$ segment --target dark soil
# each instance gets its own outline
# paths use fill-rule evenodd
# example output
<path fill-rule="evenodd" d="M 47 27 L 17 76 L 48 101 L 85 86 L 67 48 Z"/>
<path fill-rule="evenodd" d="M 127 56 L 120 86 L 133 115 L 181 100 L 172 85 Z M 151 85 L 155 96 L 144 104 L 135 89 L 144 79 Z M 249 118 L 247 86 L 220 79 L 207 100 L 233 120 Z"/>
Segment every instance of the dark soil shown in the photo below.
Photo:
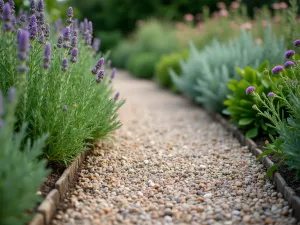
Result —
<path fill-rule="evenodd" d="M 42 194 L 43 197 L 47 197 L 46 196 L 51 190 L 55 188 L 55 184 L 57 180 L 58 180 L 64 171 L 65 169 L 65 167 L 60 165 L 53 164 L 49 164 L 48 166 L 51 170 L 52 171 L 48 176 L 46 179 L 46 180 L 42 186 L 41 186 L 40 190 Z"/>
<path fill-rule="evenodd" d="M 286 164 L 282 164 L 279 168 L 278 171 L 284 179 L 290 188 L 294 189 L 294 190 L 299 197 L 300 197 L 300 179 L 296 180 L 296 172 L 295 170 L 291 170 Z M 264 150 L 265 142 L 266 140 L 270 141 L 271 140 L 267 137 L 260 138 L 262 137 L 253 139 L 257 145 L 259 149 Z M 267 156 L 275 163 L 281 162 L 280 161 L 280 159 L 279 159 L 273 155 L 272 155 Z"/>

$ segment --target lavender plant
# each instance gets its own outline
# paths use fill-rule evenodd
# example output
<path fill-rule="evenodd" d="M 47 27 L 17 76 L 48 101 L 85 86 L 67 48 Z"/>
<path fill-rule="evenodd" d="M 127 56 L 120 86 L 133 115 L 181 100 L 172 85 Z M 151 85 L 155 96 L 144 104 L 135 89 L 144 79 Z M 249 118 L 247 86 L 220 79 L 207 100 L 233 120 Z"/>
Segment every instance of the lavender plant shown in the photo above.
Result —
<path fill-rule="evenodd" d="M 288 50 L 285 55 L 288 60 L 283 66 L 279 65 L 274 67 L 272 70 L 272 75 L 268 75 L 270 82 L 274 85 L 274 90 L 273 90 L 267 94 L 260 94 L 255 91 L 255 87 L 248 87 L 246 91 L 249 94 L 253 95 L 254 99 L 262 104 L 261 108 L 254 104 L 253 108 L 258 111 L 258 115 L 265 117 L 270 121 L 269 126 L 275 129 L 279 136 L 276 138 L 271 136 L 272 143 L 267 146 L 265 151 L 261 155 L 260 157 L 270 154 L 274 154 L 279 158 L 279 162 L 269 169 L 268 174 L 270 175 L 283 163 L 296 171 L 297 179 L 300 179 L 300 103 L 300 88 L 299 84 L 300 78 L 300 67 L 298 58 L 294 50 Z M 286 119 L 282 117 L 280 107 L 278 102 L 282 103 L 289 113 L 289 117 Z M 295 48 L 300 46 L 300 40 L 296 40 L 294 43 Z M 273 76 L 280 80 L 280 83 L 276 82 Z"/>
<path fill-rule="evenodd" d="M 80 29 L 74 21 L 72 7 L 67 11 L 66 27 L 62 31 L 58 28 L 58 41 L 54 44 L 50 42 L 50 26 L 45 24 L 44 5 L 42 0 L 36 6 L 34 0 L 30 4 L 30 11 L 24 23 L 13 25 L 12 21 L 15 15 L 8 3 L 4 4 L 2 14 L 6 14 L 0 22 L 1 29 L 0 34 L 0 88 L 6 91 L 11 86 L 16 86 L 21 92 L 21 100 L 17 108 L 18 127 L 24 122 L 28 122 L 28 136 L 33 138 L 46 132 L 50 134 L 44 149 L 44 155 L 49 161 L 67 164 L 80 152 L 88 148 L 89 142 L 104 138 L 121 125 L 117 118 L 117 111 L 124 101 L 115 101 L 111 84 L 102 64 L 106 56 L 95 55 L 96 51 L 91 46 L 93 36 L 91 23 L 86 19 Z M 101 58 L 93 69 L 94 64 L 97 58 Z"/>
<path fill-rule="evenodd" d="M 0 200 L 2 207 L 0 207 L 0 224 L 7 225 L 13 224 L 18 225 L 25 224 L 31 217 L 29 213 L 26 213 L 26 210 L 35 207 L 37 202 L 41 198 L 36 193 L 43 182 L 49 171 L 45 169 L 46 164 L 46 160 L 38 161 L 37 157 L 42 154 L 42 148 L 45 144 L 46 136 L 37 139 L 33 142 L 26 138 L 26 125 L 23 125 L 18 133 L 15 133 L 14 128 L 14 124 L 16 120 L 15 115 L 15 109 L 18 102 L 15 88 L 9 88 L 7 96 L 4 97 L 0 89 L 0 175 Z"/>

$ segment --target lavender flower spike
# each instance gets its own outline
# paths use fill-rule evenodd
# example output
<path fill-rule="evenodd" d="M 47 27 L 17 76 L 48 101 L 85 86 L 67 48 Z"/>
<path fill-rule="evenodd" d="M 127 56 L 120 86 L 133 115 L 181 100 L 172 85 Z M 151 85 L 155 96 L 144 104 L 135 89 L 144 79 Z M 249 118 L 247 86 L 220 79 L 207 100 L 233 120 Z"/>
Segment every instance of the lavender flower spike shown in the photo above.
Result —
<path fill-rule="evenodd" d="M 5 21 L 9 22 L 11 19 L 11 11 L 12 13 L 11 6 L 10 7 L 9 3 L 5 3 L 3 9 L 3 14 L 2 19 Z"/>
<path fill-rule="evenodd" d="M 4 0 L 0 0 L 0 18 L 1 18 L 3 11 L 4 4 Z"/>
<path fill-rule="evenodd" d="M 77 58 L 76 58 L 78 55 L 78 49 L 77 48 L 73 48 L 71 52 L 72 57 L 71 58 L 71 62 L 73 63 L 77 62 Z"/>
<path fill-rule="evenodd" d="M 44 11 L 44 4 L 43 0 L 39 0 L 37 6 L 37 11 L 41 13 L 42 12 Z"/>
<path fill-rule="evenodd" d="M 249 86 L 246 90 L 246 93 L 247 95 L 251 93 L 257 89 L 253 86 Z"/>
<path fill-rule="evenodd" d="M 114 79 L 115 78 L 116 68 L 113 68 L 111 72 L 111 79 Z"/>
<path fill-rule="evenodd" d="M 35 15 L 32 15 L 30 18 L 29 27 L 30 39 L 35 39 L 37 35 L 37 20 Z"/>
<path fill-rule="evenodd" d="M 120 94 L 121 93 L 117 92 L 114 98 L 114 101 L 117 101 L 120 95 Z"/>
<path fill-rule="evenodd" d="M 11 8 L 12 12 L 10 13 L 14 14 L 15 10 L 14 12 L 15 7 L 15 3 L 14 0 L 9 0 L 9 4 Z"/>
<path fill-rule="evenodd" d="M 269 92 L 267 95 L 267 97 L 274 97 L 275 95 L 275 93 L 273 92 Z"/>
<path fill-rule="evenodd" d="M 104 63 L 104 59 L 102 56 L 97 63 L 96 66 L 96 68 L 100 69 Z"/>
<path fill-rule="evenodd" d="M 30 9 L 30 15 L 34 15 L 36 10 L 34 9 L 36 8 L 35 4 L 35 0 L 31 0 L 30 3 L 29 7 Z"/>
<path fill-rule="evenodd" d="M 300 40 L 299 39 L 294 42 L 294 46 L 297 47 L 300 45 Z"/>
<path fill-rule="evenodd" d="M 284 68 L 289 68 L 296 65 L 295 64 L 293 61 L 288 61 L 284 64 Z"/>
<path fill-rule="evenodd" d="M 272 74 L 277 74 L 285 69 L 284 68 L 284 67 L 279 65 L 277 66 L 275 66 L 272 70 Z"/>
<path fill-rule="evenodd" d="M 93 23 L 90 21 L 88 24 L 88 29 L 91 35 L 93 32 Z"/>
<path fill-rule="evenodd" d="M 64 31 L 63 36 L 65 41 L 70 41 L 71 36 L 71 32 L 70 27 L 66 27 Z"/>
<path fill-rule="evenodd" d="M 76 36 L 73 36 L 71 41 L 71 45 L 73 48 L 77 47 L 78 39 Z"/>
<path fill-rule="evenodd" d="M 12 88 L 9 88 L 8 92 L 8 96 L 7 97 L 9 102 L 11 103 L 15 102 L 16 98 L 16 93 L 17 91 L 15 87 L 10 87 Z"/>
<path fill-rule="evenodd" d="M 64 36 L 60 35 L 57 41 L 56 47 L 57 46 L 59 48 L 61 48 L 62 47 L 63 37 Z"/>
<path fill-rule="evenodd" d="M 98 74 L 98 77 L 101 79 L 103 79 L 105 74 L 104 70 L 100 70 Z"/>
<path fill-rule="evenodd" d="M 288 59 L 297 53 L 293 50 L 289 50 L 285 53 L 285 57 Z"/>
<path fill-rule="evenodd" d="M 20 32 L 19 33 L 18 48 L 19 52 L 23 52 L 26 53 L 29 49 L 29 33 L 27 31 L 23 30 Z"/>
<path fill-rule="evenodd" d="M 66 72 L 68 69 L 68 59 L 66 58 L 64 58 L 62 62 L 62 71 Z"/>
<path fill-rule="evenodd" d="M 51 61 L 51 43 L 47 42 L 46 45 L 44 52 L 44 59 L 43 57 L 44 62 L 43 66 L 45 69 L 49 68 L 50 65 L 49 65 Z"/>
<path fill-rule="evenodd" d="M 72 18 L 73 16 L 73 8 L 71 7 L 69 7 L 67 12 L 67 16 L 68 18 Z"/>

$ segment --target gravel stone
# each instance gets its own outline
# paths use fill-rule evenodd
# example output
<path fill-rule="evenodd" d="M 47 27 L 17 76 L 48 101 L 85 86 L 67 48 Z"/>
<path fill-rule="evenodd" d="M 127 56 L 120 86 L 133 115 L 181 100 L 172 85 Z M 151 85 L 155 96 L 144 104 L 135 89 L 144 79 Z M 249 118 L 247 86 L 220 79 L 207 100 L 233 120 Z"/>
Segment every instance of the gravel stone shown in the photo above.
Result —
<path fill-rule="evenodd" d="M 107 225 L 122 224 L 126 225 L 133 224 L 157 225 L 170 224 L 236 225 L 243 224 L 297 224 L 287 203 L 283 200 L 281 195 L 274 191 L 274 185 L 264 178 L 266 170 L 246 148 L 241 146 L 238 141 L 206 112 L 201 108 L 189 103 L 186 99 L 172 94 L 161 89 L 153 82 L 131 78 L 126 72 L 120 71 L 114 82 L 114 86 L 126 100 L 126 104 L 120 109 L 120 116 L 123 126 L 114 133 L 115 139 L 97 143 L 94 150 L 87 157 L 78 174 L 78 180 L 72 189 L 68 190 L 66 197 L 61 203 L 52 225 L 81 224 Z"/>

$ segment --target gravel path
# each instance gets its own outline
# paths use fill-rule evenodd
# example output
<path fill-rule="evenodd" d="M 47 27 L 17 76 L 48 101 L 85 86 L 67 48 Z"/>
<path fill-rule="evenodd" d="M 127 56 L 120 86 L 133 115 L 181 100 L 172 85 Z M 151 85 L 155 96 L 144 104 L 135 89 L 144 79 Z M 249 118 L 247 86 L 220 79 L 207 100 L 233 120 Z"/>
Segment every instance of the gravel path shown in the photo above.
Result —
<path fill-rule="evenodd" d="M 187 100 L 159 89 L 153 82 L 132 79 L 124 72 L 119 72 L 115 85 L 127 102 L 122 109 L 120 117 L 124 125 L 121 129 L 117 131 L 113 142 L 101 144 L 86 160 L 80 173 L 78 183 L 61 205 L 53 224 L 142 224 L 195 224 L 199 225 L 212 224 L 278 224 L 282 225 L 296 224 L 296 220 L 291 215 L 292 211 L 280 193 L 275 192 L 272 185 L 264 180 L 265 172 L 261 164 L 257 163 L 254 156 L 216 122 L 201 108 L 191 105 Z"/>

